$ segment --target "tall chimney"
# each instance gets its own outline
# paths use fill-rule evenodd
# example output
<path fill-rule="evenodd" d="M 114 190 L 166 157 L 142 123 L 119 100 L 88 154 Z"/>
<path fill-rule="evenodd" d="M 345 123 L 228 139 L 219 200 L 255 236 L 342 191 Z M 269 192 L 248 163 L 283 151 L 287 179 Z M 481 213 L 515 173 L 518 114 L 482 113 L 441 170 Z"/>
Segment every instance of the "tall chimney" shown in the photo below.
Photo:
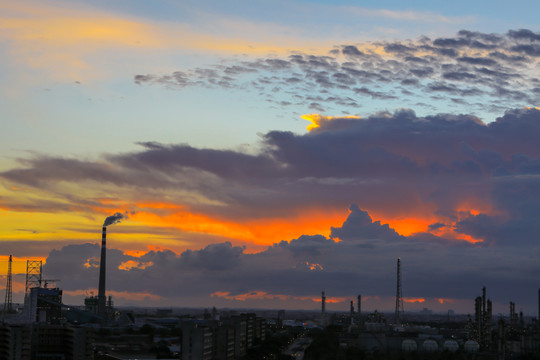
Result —
<path fill-rule="evenodd" d="M 357 300 L 357 310 L 358 316 L 361 316 L 361 300 L 362 296 L 360 295 L 358 295 Z"/>
<path fill-rule="evenodd" d="M 106 282 L 106 229 L 105 225 L 102 229 L 102 242 L 101 247 L 100 270 L 99 276 L 98 297 L 98 314 L 102 319 L 102 321 L 105 321 L 106 315 L 106 296 L 105 292 Z"/>

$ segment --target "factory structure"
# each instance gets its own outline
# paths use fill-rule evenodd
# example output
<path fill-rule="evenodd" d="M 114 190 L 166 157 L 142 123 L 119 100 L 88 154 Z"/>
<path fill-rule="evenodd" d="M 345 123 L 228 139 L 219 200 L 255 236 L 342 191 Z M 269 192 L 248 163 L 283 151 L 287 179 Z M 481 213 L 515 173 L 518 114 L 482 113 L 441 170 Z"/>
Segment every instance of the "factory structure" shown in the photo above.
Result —
<path fill-rule="evenodd" d="M 328 314 L 326 308 L 326 294 L 324 290 L 321 295 L 321 326 L 342 326 L 340 334 L 340 346 L 357 348 L 367 352 L 386 353 L 421 353 L 428 356 L 443 352 L 466 356 L 466 353 L 475 358 L 491 358 L 499 360 L 529 355 L 539 356 L 540 352 L 540 288 L 538 292 L 538 315 L 525 321 L 524 312 L 516 313 L 514 302 L 510 301 L 508 315 L 503 317 L 500 313 L 497 319 L 493 318 L 492 301 L 486 296 L 486 287 L 482 287 L 482 294 L 474 299 L 474 316 L 469 315 L 461 320 L 451 320 L 450 316 L 437 319 L 443 326 L 439 328 L 425 325 L 422 313 L 411 313 L 406 316 L 403 305 L 401 261 L 398 257 L 397 262 L 395 309 L 393 316 L 375 310 L 370 313 L 362 313 L 361 294 L 357 298 L 357 312 L 354 311 L 354 301 L 350 301 L 349 315 L 336 313 Z"/>
<path fill-rule="evenodd" d="M 52 287 L 48 284 L 60 282 L 60 279 L 43 279 L 43 268 L 41 260 L 27 260 L 24 304 L 22 310 L 18 311 L 14 308 L 12 300 L 12 256 L 9 257 L 7 280 L 5 298 L 0 329 L 0 359 L 39 359 L 43 358 L 60 359 L 93 359 L 94 344 L 92 335 L 96 326 L 107 326 L 113 322 L 115 313 L 112 304 L 112 297 L 106 298 L 106 227 L 117 222 L 124 216 L 119 213 L 107 218 L 102 229 L 102 237 L 98 289 L 98 297 L 86 297 L 84 309 L 70 306 L 63 304 L 62 297 L 63 291 L 57 286 Z"/>
<path fill-rule="evenodd" d="M 491 300 L 486 298 L 486 288 L 482 287 L 482 295 L 475 299 L 474 315 L 458 320 L 441 317 L 437 320 L 442 326 L 438 328 L 431 326 L 419 325 L 424 321 L 422 312 L 418 313 L 410 313 L 399 321 L 387 321 L 385 315 L 377 311 L 371 313 L 351 315 L 345 322 L 350 324 L 348 328 L 343 334 L 342 343 L 368 350 L 399 352 L 434 353 L 445 352 L 467 354 L 474 354 L 480 358 L 492 358 L 497 359 L 514 358 L 528 354 L 540 354 L 540 313 L 526 322 L 522 312 L 518 315 L 515 311 L 515 304 L 510 301 L 508 315 L 503 317 L 500 313 L 497 320 L 493 318 Z M 461 323 L 462 326 L 453 325 Z"/>
<path fill-rule="evenodd" d="M 49 286 L 50 283 L 55 283 L 60 280 L 44 279 L 42 273 L 42 261 L 27 260 L 27 265 L 24 304 L 22 309 L 15 309 L 12 299 L 11 278 L 11 267 L 12 255 L 9 259 L 6 294 L 6 300 L 0 326 L 0 359 L 12 360 L 19 359 L 93 359 L 93 333 L 91 329 L 73 324 L 67 321 L 66 314 L 72 312 L 84 313 L 80 310 L 74 309 L 62 303 L 62 296 L 63 292 L 58 286 Z"/>

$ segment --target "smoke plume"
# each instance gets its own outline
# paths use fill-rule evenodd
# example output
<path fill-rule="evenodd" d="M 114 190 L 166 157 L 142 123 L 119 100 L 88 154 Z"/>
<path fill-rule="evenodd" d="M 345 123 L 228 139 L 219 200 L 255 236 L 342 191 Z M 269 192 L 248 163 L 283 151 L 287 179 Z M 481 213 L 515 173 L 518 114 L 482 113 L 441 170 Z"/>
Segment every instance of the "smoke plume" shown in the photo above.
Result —
<path fill-rule="evenodd" d="M 104 227 L 115 224 L 119 222 L 124 218 L 126 218 L 127 217 L 123 214 L 118 212 L 113 215 L 106 218 L 104 222 L 103 227 Z"/>

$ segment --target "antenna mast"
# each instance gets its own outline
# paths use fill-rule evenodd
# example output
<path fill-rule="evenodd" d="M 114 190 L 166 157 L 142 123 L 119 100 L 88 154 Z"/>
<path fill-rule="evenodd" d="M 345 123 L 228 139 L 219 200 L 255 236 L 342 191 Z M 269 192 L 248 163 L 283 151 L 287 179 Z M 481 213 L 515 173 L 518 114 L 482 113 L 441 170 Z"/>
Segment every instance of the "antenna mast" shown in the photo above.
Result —
<path fill-rule="evenodd" d="M 395 315 L 394 320 L 395 324 L 400 325 L 403 319 L 403 314 L 404 310 L 402 292 L 401 269 L 400 257 L 397 260 L 397 287 L 396 296 Z"/>

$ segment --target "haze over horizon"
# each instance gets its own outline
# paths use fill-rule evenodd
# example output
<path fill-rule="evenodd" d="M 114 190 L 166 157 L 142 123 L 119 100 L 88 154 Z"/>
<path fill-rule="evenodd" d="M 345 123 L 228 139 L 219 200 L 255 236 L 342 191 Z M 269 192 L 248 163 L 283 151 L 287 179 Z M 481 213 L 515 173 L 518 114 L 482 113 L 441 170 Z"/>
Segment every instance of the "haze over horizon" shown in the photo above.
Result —
<path fill-rule="evenodd" d="M 486 285 L 496 313 L 506 313 L 509 300 L 527 314 L 536 314 L 540 248 L 540 109 L 540 30 L 534 15 L 540 4 L 531 1 L 499 2 L 455 2 L 451 5 L 420 1 L 409 4 L 389 0 L 362 7 L 351 1 L 203 1 L 193 5 L 183 1 L 24 1 L 0 4 L 1 119 L 0 196 L 0 273 L 4 282 L 8 255 L 14 254 L 14 302 L 23 300 L 26 259 L 43 259 L 45 278 L 59 279 L 66 303 L 75 304 L 97 289 L 101 228 L 104 218 L 117 213 L 127 217 L 108 231 L 107 291 L 119 305 L 285 308 L 318 309 L 321 289 L 326 291 L 330 310 L 347 310 L 349 302 L 362 293 L 365 310 L 392 309 L 395 290 L 395 259 L 402 258 L 405 309 L 472 312 L 475 298 Z"/>

